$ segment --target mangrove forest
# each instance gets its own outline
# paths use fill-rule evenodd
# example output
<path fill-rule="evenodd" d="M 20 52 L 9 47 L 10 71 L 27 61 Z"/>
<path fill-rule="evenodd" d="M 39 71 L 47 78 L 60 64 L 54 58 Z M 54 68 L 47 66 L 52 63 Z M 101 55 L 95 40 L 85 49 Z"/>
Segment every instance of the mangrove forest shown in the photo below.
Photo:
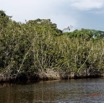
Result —
<path fill-rule="evenodd" d="M 0 13 L 0 82 L 18 82 L 20 81 L 25 82 L 23 81 L 29 82 L 41 80 L 63 79 L 77 78 L 98 77 L 103 77 L 104 75 L 104 31 L 88 29 L 83 28 L 79 30 L 75 30 L 71 32 L 63 32 L 62 30 L 58 29 L 56 24 L 52 23 L 50 19 L 43 19 L 29 20 L 24 23 L 18 22 L 12 20 L 11 16 L 7 16 L 5 12 L 1 10 Z"/>

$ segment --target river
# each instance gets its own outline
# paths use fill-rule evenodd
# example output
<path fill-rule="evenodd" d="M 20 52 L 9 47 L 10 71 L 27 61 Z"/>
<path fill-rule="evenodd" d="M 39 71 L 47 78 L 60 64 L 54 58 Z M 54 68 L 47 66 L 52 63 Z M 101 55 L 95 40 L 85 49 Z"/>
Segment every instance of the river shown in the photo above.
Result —
<path fill-rule="evenodd" d="M 31 84 L 24 84 L 26 85 L 20 84 L 0 84 L 0 103 L 104 103 L 104 79 L 102 78 L 103 79 L 99 78 L 101 79 L 81 79 L 73 80 L 75 79 L 70 80 L 52 81 L 47 81 Z"/>

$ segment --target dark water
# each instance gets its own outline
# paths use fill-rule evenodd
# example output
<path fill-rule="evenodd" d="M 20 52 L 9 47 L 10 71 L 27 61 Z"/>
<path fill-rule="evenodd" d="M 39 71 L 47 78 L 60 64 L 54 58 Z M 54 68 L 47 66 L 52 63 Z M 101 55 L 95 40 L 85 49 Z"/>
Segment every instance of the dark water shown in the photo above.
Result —
<path fill-rule="evenodd" d="M 61 81 L 53 81 L 43 82 L 32 84 L 25 85 L 15 84 L 1 84 L 0 87 L 0 103 L 104 103 L 104 79 L 81 79 L 77 80 Z"/>

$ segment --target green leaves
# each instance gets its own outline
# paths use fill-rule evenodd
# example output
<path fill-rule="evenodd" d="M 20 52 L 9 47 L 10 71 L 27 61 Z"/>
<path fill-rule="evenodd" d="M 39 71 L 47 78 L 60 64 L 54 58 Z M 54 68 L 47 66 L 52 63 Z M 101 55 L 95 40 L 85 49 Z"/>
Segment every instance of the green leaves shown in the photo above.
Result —
<path fill-rule="evenodd" d="M 17 73 L 23 72 L 27 74 L 31 72 L 32 73 L 44 70 L 47 68 L 57 68 L 66 71 L 68 71 L 80 74 L 84 74 L 88 75 L 88 74 L 92 73 L 92 71 L 104 70 L 104 49 L 103 51 L 104 45 L 104 36 L 104 32 L 100 31 L 84 29 L 80 30 L 76 30 L 72 32 L 66 33 L 62 33 L 62 31 L 58 29 L 57 28 L 56 24 L 52 23 L 49 19 L 44 19 L 30 20 L 25 23 L 19 23 L 12 20 L 2 11 L 0 11 L 0 69 L 5 70 L 11 70 Z M 97 36 L 95 40 L 95 37 L 92 36 Z"/>
<path fill-rule="evenodd" d="M 87 29 L 82 29 L 80 30 L 76 30 L 72 32 L 67 32 L 63 34 L 70 36 L 68 37 L 73 38 L 81 38 L 87 40 L 93 39 L 91 40 L 102 39 L 100 38 L 104 37 L 104 32 L 102 31 L 93 30 Z"/>

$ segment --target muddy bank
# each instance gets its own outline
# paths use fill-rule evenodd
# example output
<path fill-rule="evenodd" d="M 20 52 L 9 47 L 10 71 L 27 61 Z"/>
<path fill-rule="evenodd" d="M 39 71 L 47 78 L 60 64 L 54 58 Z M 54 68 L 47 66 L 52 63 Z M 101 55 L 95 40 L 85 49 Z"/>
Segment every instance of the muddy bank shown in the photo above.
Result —
<path fill-rule="evenodd" d="M 45 69 L 47 70 L 32 73 L 28 73 L 30 72 L 26 73 L 25 72 L 15 73 L 13 75 L 13 73 L 9 71 L 10 72 L 4 72 L 0 73 L 0 82 L 10 82 L 14 83 L 12 82 L 16 83 L 21 82 L 27 82 L 25 83 L 32 82 L 37 82 L 43 80 L 58 80 L 67 79 L 71 79 L 86 78 L 93 78 L 104 77 L 104 73 L 102 73 L 98 71 L 93 72 L 89 72 L 85 73 L 87 72 L 78 73 L 66 71 L 59 70 L 49 69 Z"/>

